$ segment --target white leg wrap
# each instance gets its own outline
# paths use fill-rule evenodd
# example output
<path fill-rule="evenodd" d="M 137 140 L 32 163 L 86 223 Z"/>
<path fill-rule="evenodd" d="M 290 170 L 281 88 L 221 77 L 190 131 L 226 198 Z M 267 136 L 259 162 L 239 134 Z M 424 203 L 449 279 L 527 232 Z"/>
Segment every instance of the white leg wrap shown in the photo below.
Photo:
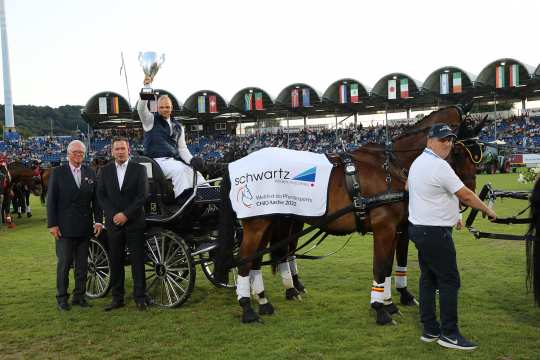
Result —
<path fill-rule="evenodd" d="M 278 270 L 281 276 L 283 284 L 286 290 L 287 289 L 292 288 L 294 287 L 292 277 L 291 271 L 288 262 L 285 262 L 278 264 Z"/>
<path fill-rule="evenodd" d="M 392 303 L 391 298 L 391 276 L 385 278 L 384 289 L 384 304 L 387 305 Z"/>
<path fill-rule="evenodd" d="M 262 274 L 262 270 L 251 270 L 250 273 L 250 279 L 252 292 L 255 296 L 260 305 L 264 305 L 264 304 L 268 303 L 268 301 L 266 297 L 260 297 L 260 294 L 264 292 L 264 286 Z"/>
<path fill-rule="evenodd" d="M 371 299 L 370 303 L 378 302 L 383 304 L 384 300 L 384 283 L 376 283 L 374 280 L 373 283 L 371 293 Z"/>
<path fill-rule="evenodd" d="M 407 267 L 403 267 L 397 266 L 395 272 L 395 278 L 396 288 L 403 288 L 407 287 Z"/>
<path fill-rule="evenodd" d="M 296 261 L 296 257 L 294 256 L 290 256 L 288 259 L 290 269 L 291 273 L 292 276 L 297 275 L 298 275 L 298 270 Z"/>
<path fill-rule="evenodd" d="M 236 291 L 238 300 L 243 297 L 250 297 L 250 277 L 248 276 L 244 277 L 239 275 L 237 277 L 237 284 Z"/>
<path fill-rule="evenodd" d="M 27 213 L 31 213 L 32 211 L 30 206 L 27 206 Z"/>

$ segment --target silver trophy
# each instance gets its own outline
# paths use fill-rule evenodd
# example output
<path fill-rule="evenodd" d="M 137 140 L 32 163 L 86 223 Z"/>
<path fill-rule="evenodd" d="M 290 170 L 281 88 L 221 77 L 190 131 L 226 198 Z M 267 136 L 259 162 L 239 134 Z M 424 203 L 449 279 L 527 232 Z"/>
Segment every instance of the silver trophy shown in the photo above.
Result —
<path fill-rule="evenodd" d="M 165 56 L 163 53 L 158 59 L 158 54 L 155 52 L 140 52 L 138 57 L 139 61 L 144 73 L 150 80 L 151 83 L 155 76 L 165 60 Z M 141 89 L 140 95 L 141 99 L 146 100 L 154 100 L 154 92 L 152 88 L 148 85 Z"/>

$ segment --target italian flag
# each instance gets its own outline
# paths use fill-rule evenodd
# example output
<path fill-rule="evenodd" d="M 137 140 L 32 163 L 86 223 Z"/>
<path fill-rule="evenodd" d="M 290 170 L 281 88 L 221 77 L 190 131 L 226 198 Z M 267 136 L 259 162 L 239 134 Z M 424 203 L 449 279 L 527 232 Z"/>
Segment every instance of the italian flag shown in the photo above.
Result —
<path fill-rule="evenodd" d="M 461 72 L 454 72 L 453 75 L 453 80 L 452 93 L 461 93 L 462 91 L 462 81 Z"/>
<path fill-rule="evenodd" d="M 497 65 L 496 67 L 495 82 L 496 88 L 504 88 L 505 86 L 505 72 L 504 74 L 505 67 L 501 65 Z"/>
<path fill-rule="evenodd" d="M 358 103 L 359 101 L 359 97 L 358 84 L 354 83 L 352 84 L 350 84 L 350 99 L 351 103 Z"/>
<path fill-rule="evenodd" d="M 513 64 L 510 68 L 509 79 L 510 87 L 516 87 L 520 85 L 519 82 L 519 65 L 517 64 Z"/>
<path fill-rule="evenodd" d="M 404 79 L 400 79 L 400 98 L 408 98 L 409 96 L 408 79 L 406 78 L 402 78 Z"/>

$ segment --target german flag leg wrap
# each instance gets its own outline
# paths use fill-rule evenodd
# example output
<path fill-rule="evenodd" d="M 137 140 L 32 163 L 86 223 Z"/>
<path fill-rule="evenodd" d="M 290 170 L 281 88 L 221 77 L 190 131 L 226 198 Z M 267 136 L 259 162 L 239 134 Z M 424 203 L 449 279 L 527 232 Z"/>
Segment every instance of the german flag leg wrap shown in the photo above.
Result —
<path fill-rule="evenodd" d="M 384 304 L 387 305 L 392 303 L 391 294 L 391 276 L 389 276 L 385 278 L 384 289 Z"/>
<path fill-rule="evenodd" d="M 369 303 L 376 303 L 374 302 L 383 303 L 384 301 L 384 283 L 376 283 L 374 280 L 373 283 L 371 291 L 371 302 Z"/>
<path fill-rule="evenodd" d="M 407 287 L 407 267 L 403 267 L 397 266 L 394 274 L 395 278 L 396 288 L 403 288 Z"/>

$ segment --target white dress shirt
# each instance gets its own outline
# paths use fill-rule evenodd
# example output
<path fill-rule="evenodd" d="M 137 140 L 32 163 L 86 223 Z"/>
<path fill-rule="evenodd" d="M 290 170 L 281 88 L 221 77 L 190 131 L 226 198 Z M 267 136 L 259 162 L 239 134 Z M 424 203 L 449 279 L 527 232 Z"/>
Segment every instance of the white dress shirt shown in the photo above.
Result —
<path fill-rule="evenodd" d="M 76 183 L 79 188 L 80 188 L 81 182 L 81 166 L 77 167 L 73 166 L 70 162 L 69 164 L 70 168 Z"/>
<path fill-rule="evenodd" d="M 115 162 L 117 174 L 119 189 L 123 189 L 122 188 L 123 183 L 127 168 L 128 162 L 129 161 L 126 161 L 122 164 L 117 163 L 119 162 Z"/>

